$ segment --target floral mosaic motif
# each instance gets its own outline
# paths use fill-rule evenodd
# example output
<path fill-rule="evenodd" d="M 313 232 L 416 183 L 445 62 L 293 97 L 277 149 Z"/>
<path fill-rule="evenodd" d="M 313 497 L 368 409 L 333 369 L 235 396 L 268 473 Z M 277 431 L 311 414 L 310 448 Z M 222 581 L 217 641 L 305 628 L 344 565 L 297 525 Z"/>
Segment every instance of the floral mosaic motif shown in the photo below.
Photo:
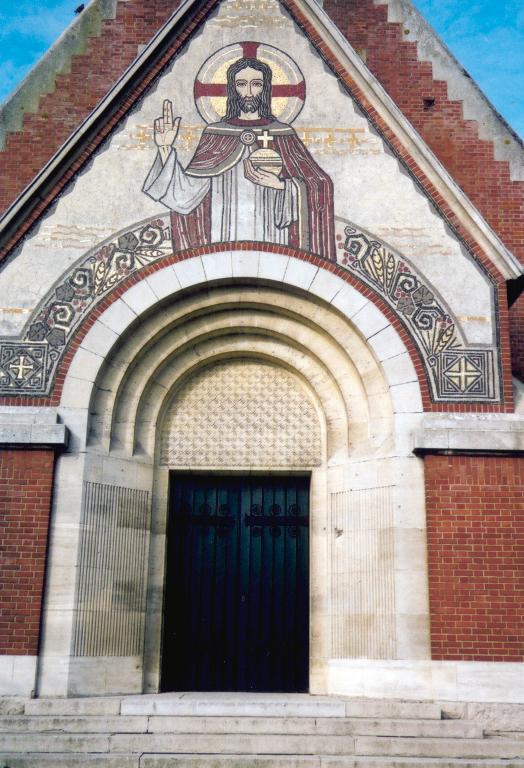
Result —
<path fill-rule="evenodd" d="M 343 265 L 348 267 L 378 291 L 404 320 L 418 338 L 430 365 L 435 366 L 437 362 L 437 356 L 444 350 L 462 346 L 452 317 L 432 291 L 406 262 L 388 250 L 381 242 L 369 238 L 363 233 L 352 226 L 346 226 L 344 231 L 345 235 Z"/>
<path fill-rule="evenodd" d="M 464 342 L 453 316 L 440 298 L 406 260 L 394 253 L 379 241 L 367 235 L 353 225 L 345 223 L 343 235 L 337 235 L 342 255 L 338 261 L 376 291 L 391 307 L 401 319 L 421 351 L 426 362 L 434 399 L 452 401 L 492 401 L 497 399 L 494 349 L 470 350 Z"/>
<path fill-rule="evenodd" d="M 156 217 L 90 252 L 48 295 L 35 314 L 18 344 L 0 340 L 0 357 L 3 363 L 0 375 L 0 394 L 7 395 L 17 392 L 25 392 L 32 395 L 49 393 L 58 364 L 70 338 L 87 313 L 93 308 L 94 304 L 122 281 L 143 267 L 173 252 L 168 219 Z"/>
<path fill-rule="evenodd" d="M 493 348 L 473 349 L 466 344 L 454 318 L 440 298 L 408 262 L 379 241 L 347 221 L 337 218 L 339 265 L 351 272 L 382 297 L 402 320 L 425 360 L 432 398 L 438 402 L 495 402 L 500 399 L 497 351 Z M 170 220 L 168 215 L 152 218 L 90 251 L 49 293 L 32 316 L 20 339 L 0 339 L 0 396 L 19 395 L 46 395 L 51 391 L 55 374 L 69 341 L 83 320 L 99 301 L 124 280 L 144 267 L 172 253 Z"/>

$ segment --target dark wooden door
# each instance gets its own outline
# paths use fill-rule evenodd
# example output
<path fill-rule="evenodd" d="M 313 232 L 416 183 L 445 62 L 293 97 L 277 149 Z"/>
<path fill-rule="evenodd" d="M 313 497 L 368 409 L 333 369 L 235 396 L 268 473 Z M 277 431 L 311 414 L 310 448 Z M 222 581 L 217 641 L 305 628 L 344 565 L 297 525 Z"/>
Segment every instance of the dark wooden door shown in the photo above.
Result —
<path fill-rule="evenodd" d="M 172 474 L 171 478 L 162 662 L 162 690 L 211 691 L 308 691 L 309 629 L 309 477 L 205 476 Z"/>

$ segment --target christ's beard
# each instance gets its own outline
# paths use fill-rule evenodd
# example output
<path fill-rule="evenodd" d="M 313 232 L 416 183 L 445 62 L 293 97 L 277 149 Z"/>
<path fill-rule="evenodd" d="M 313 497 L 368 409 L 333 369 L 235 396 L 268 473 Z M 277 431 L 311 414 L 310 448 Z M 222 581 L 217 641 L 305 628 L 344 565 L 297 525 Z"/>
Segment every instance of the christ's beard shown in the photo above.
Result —
<path fill-rule="evenodd" d="M 258 112 L 261 104 L 261 98 L 258 94 L 257 96 L 243 97 L 240 101 L 240 108 L 243 113 L 251 113 Z"/>

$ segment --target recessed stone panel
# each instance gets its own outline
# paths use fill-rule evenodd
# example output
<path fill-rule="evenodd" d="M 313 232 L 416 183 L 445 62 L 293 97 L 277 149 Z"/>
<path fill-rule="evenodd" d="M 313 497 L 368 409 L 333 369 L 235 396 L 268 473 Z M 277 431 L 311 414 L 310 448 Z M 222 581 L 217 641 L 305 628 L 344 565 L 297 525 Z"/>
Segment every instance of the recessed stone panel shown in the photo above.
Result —
<path fill-rule="evenodd" d="M 320 465 L 321 436 L 319 420 L 315 406 L 309 394 L 298 378 L 283 368 L 253 360 L 233 360 L 207 368 L 194 376 L 175 396 L 165 418 L 160 454 L 161 463 L 174 467 L 237 467 L 307 467 Z"/>

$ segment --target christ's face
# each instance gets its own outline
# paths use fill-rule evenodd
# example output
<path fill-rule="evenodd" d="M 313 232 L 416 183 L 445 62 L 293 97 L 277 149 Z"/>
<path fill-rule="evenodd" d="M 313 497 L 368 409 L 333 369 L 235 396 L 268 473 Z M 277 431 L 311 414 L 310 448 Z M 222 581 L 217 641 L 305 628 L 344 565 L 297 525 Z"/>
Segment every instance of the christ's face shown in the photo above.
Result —
<path fill-rule="evenodd" d="M 261 95 L 263 88 L 263 73 L 250 67 L 246 67 L 238 72 L 235 77 L 235 87 L 238 94 L 241 98 L 241 108 L 243 113 L 250 113 L 258 112 L 261 101 Z"/>

